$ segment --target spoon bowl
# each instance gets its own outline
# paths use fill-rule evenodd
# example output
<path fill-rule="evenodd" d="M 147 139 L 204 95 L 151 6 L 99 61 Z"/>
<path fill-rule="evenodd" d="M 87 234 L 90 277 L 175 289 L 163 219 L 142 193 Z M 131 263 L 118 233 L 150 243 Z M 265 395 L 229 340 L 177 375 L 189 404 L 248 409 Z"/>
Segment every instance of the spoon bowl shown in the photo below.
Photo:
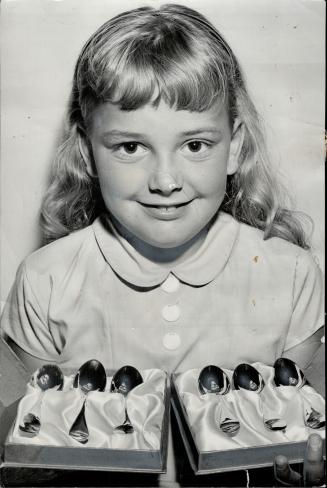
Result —
<path fill-rule="evenodd" d="M 58 390 L 62 390 L 64 382 L 64 376 L 60 368 L 55 364 L 48 364 L 41 367 L 37 372 L 34 378 L 34 383 L 43 391 L 54 388 Z"/>
<path fill-rule="evenodd" d="M 79 369 L 74 382 L 74 384 L 77 379 L 78 386 L 82 392 L 82 393 L 86 394 L 90 391 L 104 391 L 106 384 L 106 373 L 104 368 L 102 364 L 96 359 L 92 359 L 83 364 Z"/>
<path fill-rule="evenodd" d="M 143 381 L 142 377 L 138 370 L 132 366 L 124 366 L 117 371 L 113 377 L 111 382 L 110 391 L 114 393 L 120 393 L 124 396 L 125 402 L 125 421 L 120 425 L 115 428 L 116 431 L 121 432 L 126 434 L 135 432 L 128 416 L 126 404 L 126 398 L 129 392 L 137 386 L 144 382 Z"/>
<path fill-rule="evenodd" d="M 110 388 L 111 392 L 120 393 L 126 396 L 134 388 L 143 382 L 142 376 L 136 368 L 132 366 L 127 365 L 120 368 L 114 375 L 112 379 Z"/>
<path fill-rule="evenodd" d="M 306 384 L 306 379 L 303 373 L 296 363 L 291 360 L 287 358 L 278 358 L 274 364 L 274 371 L 275 369 L 274 380 L 276 386 L 292 386 L 300 388 Z"/>
<path fill-rule="evenodd" d="M 243 389 L 255 392 L 260 394 L 264 387 L 265 383 L 260 373 L 252 366 L 250 364 L 242 363 L 237 366 L 234 371 L 233 376 L 233 382 L 235 389 L 240 390 L 238 389 Z"/>
<path fill-rule="evenodd" d="M 206 394 L 211 393 L 219 395 L 223 395 L 229 392 L 230 388 L 230 384 L 229 380 L 227 376 L 223 370 L 217 366 L 213 365 L 208 365 L 202 369 L 199 375 L 198 382 L 198 389 L 202 395 Z"/>
<path fill-rule="evenodd" d="M 88 443 L 89 433 L 88 428 L 86 423 L 85 414 L 86 401 L 88 393 L 91 391 L 104 391 L 106 384 L 106 373 L 104 367 L 99 361 L 92 359 L 83 364 L 79 369 L 75 377 L 73 385 L 74 387 L 79 389 L 84 398 L 83 404 L 81 409 L 69 431 L 69 435 L 82 444 Z"/>
<path fill-rule="evenodd" d="M 64 382 L 64 376 L 60 368 L 55 364 L 47 364 L 38 369 L 32 376 L 31 383 L 36 389 L 40 391 L 40 395 L 39 399 L 33 408 L 33 411 L 24 416 L 23 424 L 19 425 L 19 430 L 31 436 L 36 436 L 39 432 L 41 425 L 40 415 L 43 398 L 43 394 L 49 389 L 62 390 Z"/>

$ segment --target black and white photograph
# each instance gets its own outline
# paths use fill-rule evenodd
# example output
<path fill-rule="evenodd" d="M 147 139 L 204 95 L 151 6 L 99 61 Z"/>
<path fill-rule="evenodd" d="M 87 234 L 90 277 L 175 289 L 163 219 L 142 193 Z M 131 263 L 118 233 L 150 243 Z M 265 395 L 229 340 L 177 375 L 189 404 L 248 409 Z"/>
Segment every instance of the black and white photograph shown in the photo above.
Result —
<path fill-rule="evenodd" d="M 0 387 L 0 487 L 240 487 L 325 486 L 325 337 L 324 333 L 325 229 L 325 1 L 318 0 L 3 0 L 1 4 L 1 167 L 0 262 L 1 266 Z"/>

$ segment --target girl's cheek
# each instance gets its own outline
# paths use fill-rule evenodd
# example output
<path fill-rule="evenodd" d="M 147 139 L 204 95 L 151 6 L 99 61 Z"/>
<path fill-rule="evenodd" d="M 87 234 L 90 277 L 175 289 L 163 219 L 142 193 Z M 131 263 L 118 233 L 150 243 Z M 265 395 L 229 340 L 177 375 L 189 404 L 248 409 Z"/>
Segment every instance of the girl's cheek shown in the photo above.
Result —
<path fill-rule="evenodd" d="M 225 192 L 227 178 L 226 171 L 219 171 L 219 167 L 218 169 L 217 166 L 212 170 L 204 170 L 198 173 L 192 177 L 192 180 L 189 180 L 191 185 L 196 189 L 199 194 L 206 195 L 216 194 L 219 192 Z"/>
<path fill-rule="evenodd" d="M 100 181 L 103 184 L 111 191 L 116 194 L 126 195 L 134 193 L 136 191 L 138 191 L 147 185 L 148 177 L 148 173 L 145 169 L 141 168 L 136 168 L 131 165 L 126 165 L 126 166 L 117 168 L 107 167 L 105 171 L 99 174 Z"/>

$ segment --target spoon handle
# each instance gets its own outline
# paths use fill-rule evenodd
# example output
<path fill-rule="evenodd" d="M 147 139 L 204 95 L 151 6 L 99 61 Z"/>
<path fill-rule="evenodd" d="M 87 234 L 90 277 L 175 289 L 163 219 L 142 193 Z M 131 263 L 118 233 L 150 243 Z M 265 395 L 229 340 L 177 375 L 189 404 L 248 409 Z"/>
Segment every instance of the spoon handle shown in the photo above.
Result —
<path fill-rule="evenodd" d="M 41 410 L 43 397 L 43 393 L 41 393 L 40 396 L 34 406 L 29 413 L 24 416 L 23 420 L 23 424 L 19 424 L 19 430 L 32 436 L 36 436 L 39 432 L 41 425 L 41 420 L 40 422 L 41 414 Z"/>
<path fill-rule="evenodd" d="M 260 394 L 259 401 L 261 410 L 263 417 L 264 426 L 268 429 L 272 431 L 281 431 L 285 432 L 286 428 L 287 428 L 287 424 L 286 420 L 275 411 L 268 407 L 266 402 L 265 402 Z"/>
<path fill-rule="evenodd" d="M 300 392 L 303 405 L 304 421 L 305 425 L 310 428 L 313 429 L 320 429 L 324 427 L 325 427 L 325 415 L 316 410 L 302 392 L 303 391 L 299 390 Z"/>
<path fill-rule="evenodd" d="M 115 426 L 115 431 L 120 431 L 126 434 L 133 433 L 134 431 L 134 429 L 132 425 L 128 415 L 127 409 L 125 406 L 125 421 L 120 425 L 116 427 Z"/>
<path fill-rule="evenodd" d="M 219 396 L 219 402 L 217 406 L 217 418 L 219 429 L 229 437 L 234 437 L 238 432 L 240 428 L 240 423 L 235 417 L 223 396 Z"/>
<path fill-rule="evenodd" d="M 85 415 L 85 411 L 86 399 L 85 399 L 82 407 L 71 428 L 70 427 L 69 435 L 79 442 L 83 444 L 87 443 L 88 441 L 89 433 L 86 422 Z"/>

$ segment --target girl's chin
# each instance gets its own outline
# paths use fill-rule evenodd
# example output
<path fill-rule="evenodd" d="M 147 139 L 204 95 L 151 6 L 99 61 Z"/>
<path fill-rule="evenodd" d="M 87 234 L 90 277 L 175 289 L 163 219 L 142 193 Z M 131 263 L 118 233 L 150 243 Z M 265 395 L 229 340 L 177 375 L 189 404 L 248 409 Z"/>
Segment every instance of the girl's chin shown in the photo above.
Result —
<path fill-rule="evenodd" d="M 152 236 L 147 235 L 139 236 L 140 239 L 148 246 L 156 248 L 159 250 L 162 250 L 162 252 L 168 251 L 179 250 L 194 244 L 199 240 L 201 240 L 201 235 L 202 233 L 201 230 L 191 235 L 177 237 L 175 233 L 169 236 L 167 232 L 165 235 L 156 235 L 158 236 L 150 235 Z"/>
<path fill-rule="evenodd" d="M 188 239 L 184 241 L 169 240 L 165 241 L 163 241 L 145 240 L 145 243 L 150 246 L 162 250 L 162 252 L 175 250 L 178 251 L 178 250 L 186 245 L 188 241 Z"/>
<path fill-rule="evenodd" d="M 192 255 L 201 245 L 207 232 L 199 232 L 199 233 L 183 240 L 174 238 L 170 239 L 162 239 L 160 240 L 148 239 L 144 236 L 142 240 L 134 242 L 136 248 L 145 256 L 152 260 L 164 263 L 165 262 L 176 263 Z"/>
<path fill-rule="evenodd" d="M 207 226 L 201 229 L 193 228 L 193 233 L 191 229 L 186 232 L 182 232 L 178 225 L 169 225 L 159 226 L 153 225 L 148 226 L 143 229 L 137 228 L 133 225 L 123 224 L 114 217 L 112 217 L 112 221 L 119 233 L 128 240 L 133 247 L 146 257 L 153 260 L 162 262 L 179 260 L 183 256 L 185 257 L 191 254 L 199 248 L 204 239 L 206 234 Z"/>

